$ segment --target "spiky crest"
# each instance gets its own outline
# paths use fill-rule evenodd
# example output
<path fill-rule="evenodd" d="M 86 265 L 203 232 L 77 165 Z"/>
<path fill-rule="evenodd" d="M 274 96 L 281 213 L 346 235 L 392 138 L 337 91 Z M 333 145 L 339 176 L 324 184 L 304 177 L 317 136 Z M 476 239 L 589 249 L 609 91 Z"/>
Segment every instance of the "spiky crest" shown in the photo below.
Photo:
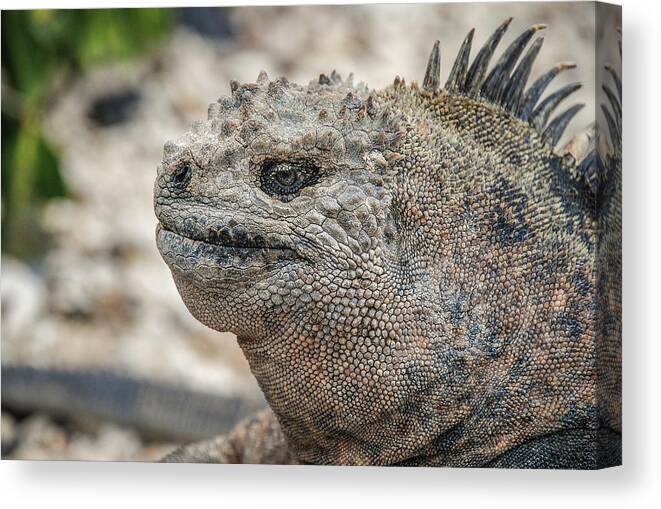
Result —
<path fill-rule="evenodd" d="M 621 151 L 622 123 L 622 84 L 620 76 L 612 65 L 608 64 L 604 67 L 611 76 L 617 92 L 615 92 L 607 84 L 603 84 L 602 88 L 606 94 L 609 105 L 601 104 L 601 108 L 606 118 L 610 137 L 610 141 L 613 151 Z M 621 57 L 621 36 L 619 42 L 620 59 Z"/>
<path fill-rule="evenodd" d="M 429 92 L 436 93 L 440 87 L 440 41 L 435 41 L 435 42 L 430 55 L 423 83 L 423 89 Z"/>
<path fill-rule="evenodd" d="M 472 28 L 462 43 L 445 86 L 442 92 L 477 98 L 503 108 L 512 115 L 529 123 L 550 146 L 554 147 L 562 136 L 569 122 L 584 105 L 574 104 L 551 120 L 551 116 L 562 101 L 578 89 L 582 85 L 574 84 L 566 86 L 539 102 L 540 98 L 551 81 L 561 72 L 575 67 L 574 63 L 559 63 L 526 88 L 531 69 L 543 43 L 543 38 L 538 38 L 528 47 L 535 34 L 547 27 L 543 24 L 536 24 L 527 29 L 508 46 L 488 73 L 489 63 L 513 18 L 508 18 L 492 34 L 478 52 L 471 64 L 469 59 L 474 32 Z M 426 92 L 439 93 L 438 82 L 440 78 L 440 50 L 438 40 L 433 47 L 429 59 L 422 88 Z"/>
<path fill-rule="evenodd" d="M 605 64 L 605 69 L 611 77 L 615 91 L 606 83 L 602 83 L 602 88 L 605 93 L 608 104 L 602 103 L 600 106 L 605 118 L 608 134 L 601 132 L 599 146 L 593 149 L 593 157 L 596 162 L 595 167 L 598 172 L 599 185 L 603 187 L 613 178 L 613 172 L 616 172 L 621 164 L 622 150 L 622 83 L 620 75 L 611 64 Z M 620 61 L 622 57 L 621 29 L 618 28 L 618 45 Z"/>

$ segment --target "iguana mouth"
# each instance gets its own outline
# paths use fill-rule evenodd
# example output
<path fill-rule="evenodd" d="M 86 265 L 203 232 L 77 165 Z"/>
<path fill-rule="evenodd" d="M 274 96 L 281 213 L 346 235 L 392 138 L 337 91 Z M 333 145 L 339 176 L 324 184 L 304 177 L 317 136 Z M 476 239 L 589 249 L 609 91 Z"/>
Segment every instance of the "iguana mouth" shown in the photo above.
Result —
<path fill-rule="evenodd" d="M 254 235 L 238 230 L 221 230 L 189 231 L 184 234 L 172 230 L 159 223 L 156 233 L 158 247 L 165 261 L 173 268 L 185 272 L 203 272 L 223 269 L 244 272 L 250 269 L 267 269 L 279 263 L 301 258 L 293 249 L 273 242 L 258 235 Z"/>
<path fill-rule="evenodd" d="M 241 227 L 207 228 L 190 228 L 185 232 L 181 232 L 160 222 L 159 227 L 164 230 L 171 232 L 181 237 L 200 242 L 237 251 L 244 250 L 258 250 L 262 249 L 275 250 L 286 250 L 293 251 L 290 247 L 286 246 L 281 243 L 258 234 L 254 234 Z"/>

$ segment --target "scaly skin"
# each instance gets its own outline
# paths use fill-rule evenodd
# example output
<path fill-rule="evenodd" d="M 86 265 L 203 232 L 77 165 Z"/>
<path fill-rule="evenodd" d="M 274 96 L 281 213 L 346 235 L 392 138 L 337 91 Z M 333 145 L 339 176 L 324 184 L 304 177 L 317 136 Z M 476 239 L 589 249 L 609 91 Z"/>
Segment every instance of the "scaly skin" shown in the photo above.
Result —
<path fill-rule="evenodd" d="M 602 338 L 617 352 L 619 324 L 616 313 L 608 331 L 598 331 L 597 313 L 612 312 L 611 304 L 598 301 L 597 252 L 607 260 L 616 255 L 611 246 L 601 251 L 602 218 L 590 180 L 593 168 L 554 153 L 549 118 L 521 118 L 522 96 L 509 107 L 496 76 L 480 74 L 482 64 L 458 71 L 444 89 L 439 91 L 437 50 L 435 46 L 423 88 L 400 81 L 376 93 L 333 75 L 304 87 L 260 75 L 257 84 L 233 85 L 233 95 L 209 106 L 209 119 L 175 142 L 167 144 L 155 187 L 158 245 L 187 307 L 198 320 L 219 331 L 234 331 L 273 412 L 258 419 L 272 435 L 262 459 L 277 457 L 281 462 L 360 465 L 526 466 L 591 468 L 618 463 L 619 400 L 597 392 L 596 342 Z M 169 459 L 240 462 L 238 450 L 253 441 L 244 423 L 227 438 L 183 449 Z M 601 367 L 605 374 L 617 369 L 610 356 Z M 261 455 L 252 453 L 242 459 L 259 463 Z M 616 276 L 604 283 L 609 288 L 620 283 Z"/>

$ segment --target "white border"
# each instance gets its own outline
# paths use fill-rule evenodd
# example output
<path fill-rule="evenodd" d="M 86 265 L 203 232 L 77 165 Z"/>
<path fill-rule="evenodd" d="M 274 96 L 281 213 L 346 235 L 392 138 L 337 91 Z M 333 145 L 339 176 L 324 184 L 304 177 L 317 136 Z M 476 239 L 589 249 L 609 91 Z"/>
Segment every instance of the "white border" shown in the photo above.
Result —
<path fill-rule="evenodd" d="M 182 509 L 199 505 L 207 507 L 326 507 L 337 509 L 348 507 L 385 507 L 414 508 L 429 505 L 450 508 L 601 508 L 657 507 L 661 496 L 659 488 L 661 456 L 660 377 L 661 370 L 660 289 L 661 258 L 659 250 L 661 187 L 659 111 L 661 74 L 658 63 L 660 3 L 641 0 L 624 0 L 624 155 L 624 410 L 624 467 L 594 472 L 358 468 L 171 465 L 123 463 L 0 462 L 0 503 L 5 507 L 71 508 L 76 507 L 117 508 L 125 505 Z M 0 1 L 1 8 L 156 6 L 208 5 L 212 2 L 172 0 L 130 2 L 122 1 Z M 231 4 L 307 3 L 311 2 L 225 2 Z"/>

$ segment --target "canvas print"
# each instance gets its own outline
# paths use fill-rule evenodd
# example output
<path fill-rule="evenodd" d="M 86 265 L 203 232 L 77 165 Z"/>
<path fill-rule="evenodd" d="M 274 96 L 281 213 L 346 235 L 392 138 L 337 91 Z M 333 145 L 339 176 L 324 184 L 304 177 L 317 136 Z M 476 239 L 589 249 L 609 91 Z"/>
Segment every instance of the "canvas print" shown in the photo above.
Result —
<path fill-rule="evenodd" d="M 270 464 L 581 469 L 612 467 L 621 464 L 621 173 L 622 147 L 621 8 L 595 2 L 523 3 L 2 11 L 2 459 L 58 459 Z"/>

